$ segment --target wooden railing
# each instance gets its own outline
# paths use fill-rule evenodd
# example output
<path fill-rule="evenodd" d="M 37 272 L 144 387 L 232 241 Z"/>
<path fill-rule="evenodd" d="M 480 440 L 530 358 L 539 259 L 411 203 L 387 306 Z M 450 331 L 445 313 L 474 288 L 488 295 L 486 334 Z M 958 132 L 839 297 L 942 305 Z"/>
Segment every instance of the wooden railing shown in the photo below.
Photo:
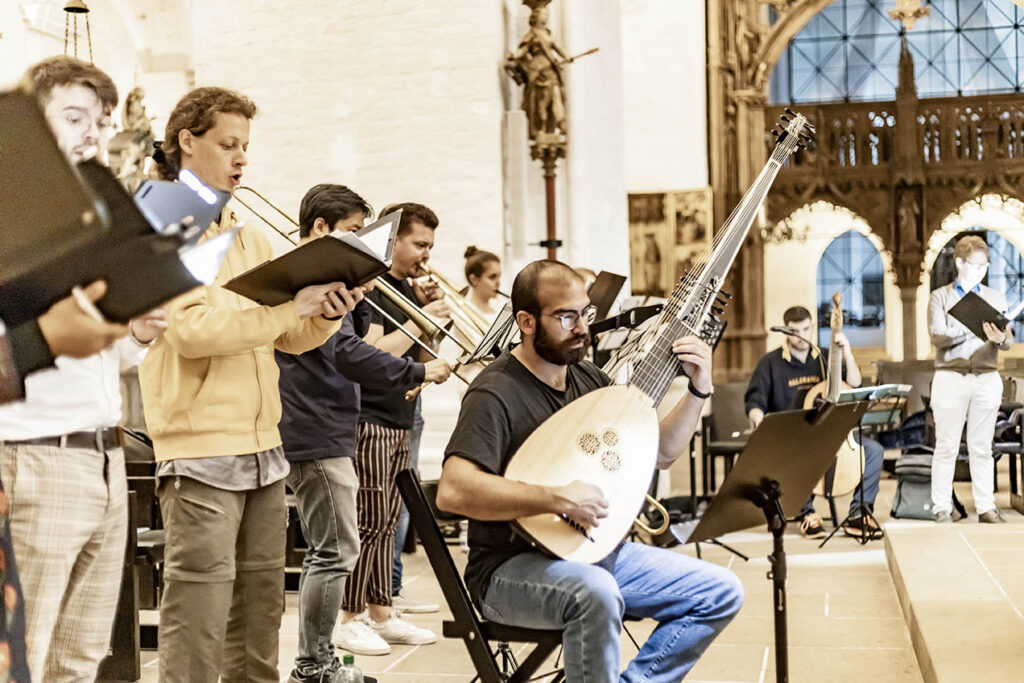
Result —
<path fill-rule="evenodd" d="M 923 99 L 918 101 L 915 120 L 903 121 L 898 119 L 896 101 L 793 106 L 814 123 L 817 129 L 814 144 L 794 156 L 779 178 L 819 174 L 838 180 L 853 180 L 863 176 L 887 173 L 896 155 L 897 141 L 908 135 L 914 139 L 913 148 L 926 173 L 955 173 L 967 167 L 983 163 L 999 166 L 1024 164 L 1024 99 L 1019 94 Z M 766 120 L 777 120 L 784 107 L 769 107 L 766 112 Z M 773 141 L 766 140 L 769 150 Z"/>

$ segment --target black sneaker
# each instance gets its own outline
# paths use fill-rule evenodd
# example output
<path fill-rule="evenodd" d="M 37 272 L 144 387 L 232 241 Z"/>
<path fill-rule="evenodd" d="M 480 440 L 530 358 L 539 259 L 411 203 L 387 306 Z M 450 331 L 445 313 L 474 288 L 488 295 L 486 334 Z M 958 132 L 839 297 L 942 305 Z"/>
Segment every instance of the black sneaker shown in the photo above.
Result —
<path fill-rule="evenodd" d="M 297 669 L 293 669 L 290 674 L 287 683 L 331 683 L 333 680 L 333 673 L 326 668 L 312 672 L 302 672 Z"/>
<path fill-rule="evenodd" d="M 294 668 L 288 679 L 288 683 L 334 683 L 339 670 L 342 666 L 341 661 L 335 658 L 331 665 L 323 669 L 310 673 L 303 673 Z M 364 674 L 363 679 L 364 683 L 378 683 L 377 679 Z"/>

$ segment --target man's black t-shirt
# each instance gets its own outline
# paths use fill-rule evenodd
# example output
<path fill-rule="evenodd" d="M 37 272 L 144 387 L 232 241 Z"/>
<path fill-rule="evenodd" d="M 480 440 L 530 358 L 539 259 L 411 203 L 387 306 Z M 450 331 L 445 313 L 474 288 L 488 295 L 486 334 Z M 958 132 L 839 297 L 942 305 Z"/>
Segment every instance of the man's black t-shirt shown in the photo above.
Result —
<path fill-rule="evenodd" d="M 416 402 L 404 400 L 408 386 L 396 385 L 391 388 L 367 386 L 362 386 L 360 414 L 360 421 L 367 422 L 394 429 L 408 430 L 412 428 Z M 365 295 L 399 322 L 404 323 L 409 319 L 398 306 L 385 296 L 377 288 Z M 399 280 L 388 273 L 380 276 L 412 302 L 416 301 L 415 292 L 407 280 Z M 394 331 L 398 328 L 374 310 L 371 322 L 382 326 L 385 335 Z M 402 356 L 418 362 L 420 349 L 419 345 L 413 344 Z"/>
<path fill-rule="evenodd" d="M 566 391 L 558 391 L 539 379 L 509 352 L 505 352 L 478 375 L 465 395 L 457 424 L 445 452 L 445 457 L 458 456 L 474 462 L 489 473 L 502 475 L 508 463 L 519 447 L 541 423 L 571 401 L 588 392 L 611 384 L 610 379 L 596 366 L 586 361 L 567 367 Z M 517 533 L 508 522 L 481 522 L 470 519 L 468 537 L 470 550 L 465 576 L 467 587 L 477 602 L 484 596 L 492 574 L 503 563 L 515 555 L 533 550 L 532 546 Z"/>

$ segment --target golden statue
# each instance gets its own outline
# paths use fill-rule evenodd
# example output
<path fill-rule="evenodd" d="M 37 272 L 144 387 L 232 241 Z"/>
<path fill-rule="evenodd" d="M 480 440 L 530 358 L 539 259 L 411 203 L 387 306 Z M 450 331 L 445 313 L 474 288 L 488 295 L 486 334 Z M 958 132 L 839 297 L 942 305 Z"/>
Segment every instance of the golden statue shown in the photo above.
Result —
<path fill-rule="evenodd" d="M 111 166 L 116 169 L 117 177 L 129 191 L 135 191 L 145 178 L 145 169 L 146 159 L 151 152 L 154 139 L 151 118 L 147 115 L 143 101 L 145 94 L 140 86 L 131 90 L 126 97 L 123 112 L 123 130 L 115 138 L 111 145 L 111 152 L 117 152 L 117 159 L 111 158 Z"/>
<path fill-rule="evenodd" d="M 537 141 L 541 134 L 557 138 L 566 135 L 566 101 L 563 71 L 565 65 L 574 61 L 577 57 L 595 52 L 596 48 L 570 58 L 555 40 L 548 26 L 549 11 L 545 0 L 526 2 L 532 9 L 529 19 L 530 28 L 521 40 L 516 50 L 506 55 L 504 69 L 516 83 L 524 86 L 523 109 L 527 116 L 530 141 Z"/>

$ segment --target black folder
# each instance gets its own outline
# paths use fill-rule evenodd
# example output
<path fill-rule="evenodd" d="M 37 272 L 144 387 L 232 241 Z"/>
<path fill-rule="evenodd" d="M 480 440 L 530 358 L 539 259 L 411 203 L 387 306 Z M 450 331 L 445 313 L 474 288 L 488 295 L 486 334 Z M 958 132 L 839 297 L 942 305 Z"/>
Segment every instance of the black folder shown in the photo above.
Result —
<path fill-rule="evenodd" d="M 59 148 L 33 95 L 18 91 L 0 93 L 0 225 L 0 279 L 18 277 L 102 235 L 109 224 L 106 208 L 83 181 Z"/>
<path fill-rule="evenodd" d="M 595 320 L 602 320 L 606 318 L 614 302 L 626 281 L 627 277 L 602 270 L 596 277 L 588 292 L 588 296 L 592 305 L 597 307 Z"/>
<path fill-rule="evenodd" d="M 283 255 L 248 271 L 226 283 L 224 287 L 263 305 L 275 306 L 292 300 L 299 290 L 310 285 L 342 282 L 350 288 L 359 286 L 388 271 L 391 247 L 397 230 L 401 211 L 396 211 L 357 232 L 334 232 L 306 243 Z M 386 255 L 378 254 L 358 237 L 378 230 L 389 230 Z"/>
<path fill-rule="evenodd" d="M 969 292 L 949 310 L 949 314 L 960 322 L 979 338 L 984 341 L 989 341 L 983 329 L 983 322 L 991 322 L 1001 329 L 1005 327 L 1008 321 L 1006 317 L 981 297 L 973 292 Z"/>
<path fill-rule="evenodd" d="M 124 322 L 212 279 L 236 232 L 225 233 L 200 245 L 186 243 L 205 225 L 186 232 L 150 223 L 132 198 L 109 169 L 92 160 L 72 168 L 61 153 L 33 97 L 20 92 L 0 93 L 0 172 L 0 230 L 0 319 L 12 327 L 38 317 L 75 287 L 101 279 L 107 281 L 108 293 L 95 304 L 110 321 Z M 183 201 L 177 221 L 194 213 L 194 207 Z M 222 207 L 228 195 L 217 195 L 216 199 Z M 153 193 L 164 200 L 167 188 Z M 166 201 L 160 208 L 168 216 Z M 169 193 L 177 197 L 178 188 Z"/>

